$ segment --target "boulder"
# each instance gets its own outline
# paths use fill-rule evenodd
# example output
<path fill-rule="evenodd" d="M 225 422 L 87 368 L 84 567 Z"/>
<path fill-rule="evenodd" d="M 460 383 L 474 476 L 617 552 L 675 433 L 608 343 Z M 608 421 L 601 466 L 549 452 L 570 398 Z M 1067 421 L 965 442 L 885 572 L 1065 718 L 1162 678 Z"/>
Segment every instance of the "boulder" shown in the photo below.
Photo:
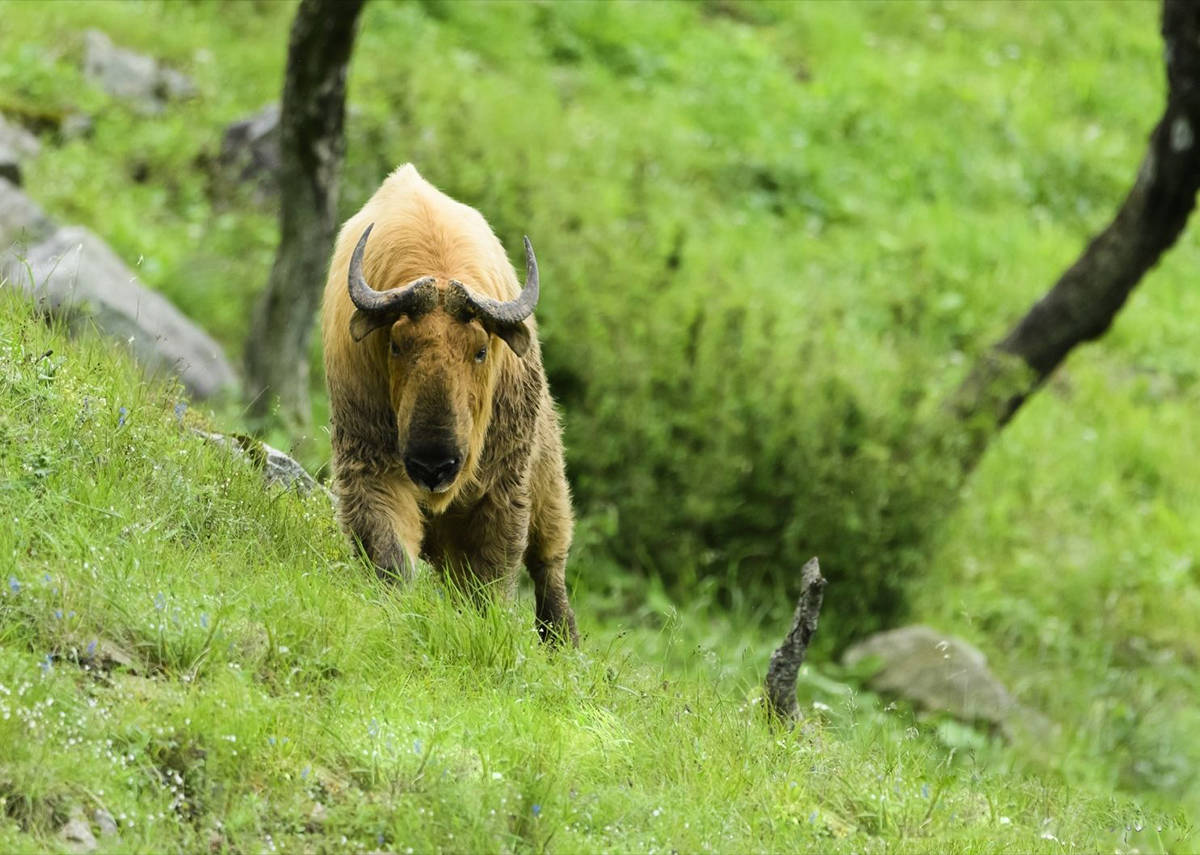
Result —
<path fill-rule="evenodd" d="M 241 434 L 225 434 L 193 429 L 197 435 L 212 443 L 227 449 L 236 456 L 245 459 L 261 471 L 265 482 L 269 485 L 293 489 L 304 496 L 314 491 L 326 496 L 331 502 L 335 501 L 333 494 L 309 474 L 301 464 L 285 453 L 253 437 Z"/>
<path fill-rule="evenodd" d="M 235 383 L 235 374 L 218 344 L 162 295 L 142 286 L 133 273 L 99 237 L 79 226 L 62 227 L 30 246 L 23 257 L 11 250 L 0 256 L 0 275 L 30 294 L 45 312 L 67 318 L 73 327 L 93 325 L 100 333 L 128 343 L 138 361 L 152 371 L 176 373 L 193 397 L 206 398 Z"/>
<path fill-rule="evenodd" d="M 2 265 L 9 255 L 10 248 L 15 247 L 20 251 L 47 238 L 53 233 L 55 226 L 38 206 L 12 182 L 0 178 L 0 272 L 4 269 Z"/>
<path fill-rule="evenodd" d="M 873 691 L 898 696 L 927 711 L 944 713 L 967 723 L 985 723 L 1010 736 L 1018 723 L 1030 724 L 1036 716 L 1023 708 L 988 668 L 985 655 L 966 641 L 922 625 L 914 625 L 875 634 L 847 649 L 843 656 L 843 665 L 854 666 L 868 659 L 877 660 L 878 668 L 867 681 Z"/>
<path fill-rule="evenodd" d="M 281 165 L 279 120 L 280 108 L 278 103 L 271 103 L 254 114 L 229 125 L 224 132 L 217 162 L 218 180 L 224 188 L 248 184 L 252 186 L 255 198 L 261 203 L 274 202 L 279 194 L 278 184 Z"/>
<path fill-rule="evenodd" d="M 104 32 L 93 29 L 86 31 L 83 70 L 86 77 L 95 82 L 112 96 L 134 103 L 139 109 L 152 114 L 161 112 L 167 101 L 193 96 L 196 88 L 188 77 L 161 64 L 153 58 L 116 46 Z"/>
<path fill-rule="evenodd" d="M 21 185 L 21 164 L 40 152 L 40 144 L 37 138 L 23 127 L 7 120 L 0 114 L 0 176 L 15 185 Z"/>

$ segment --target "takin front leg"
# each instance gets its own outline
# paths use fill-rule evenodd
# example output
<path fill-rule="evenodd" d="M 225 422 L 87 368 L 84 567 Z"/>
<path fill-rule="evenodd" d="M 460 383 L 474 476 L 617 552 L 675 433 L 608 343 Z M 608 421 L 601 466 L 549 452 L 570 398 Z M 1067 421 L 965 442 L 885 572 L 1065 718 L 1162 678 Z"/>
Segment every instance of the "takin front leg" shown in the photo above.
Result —
<path fill-rule="evenodd" d="M 412 492 L 405 485 L 385 476 L 352 470 L 338 472 L 336 490 L 339 500 L 339 517 L 343 527 L 351 538 L 359 543 L 375 566 L 379 577 L 387 581 L 412 582 L 416 575 L 415 557 L 419 554 L 422 536 L 422 515 Z"/>
<path fill-rule="evenodd" d="M 566 561 L 571 541 L 573 524 L 567 487 L 560 468 L 558 477 L 545 478 L 535 482 L 535 495 L 528 547 L 525 556 L 525 563 L 535 586 L 536 626 L 542 639 L 552 644 L 567 640 L 575 647 L 579 647 L 579 638 L 574 614 L 569 603 L 565 580 Z"/>
<path fill-rule="evenodd" d="M 529 503 L 523 496 L 497 491 L 487 495 L 474 507 L 462 514 L 450 512 L 432 522 L 426 550 L 439 553 L 434 560 L 462 591 L 469 593 L 481 607 L 490 599 L 510 599 L 515 590 L 516 574 L 526 547 L 529 528 Z"/>

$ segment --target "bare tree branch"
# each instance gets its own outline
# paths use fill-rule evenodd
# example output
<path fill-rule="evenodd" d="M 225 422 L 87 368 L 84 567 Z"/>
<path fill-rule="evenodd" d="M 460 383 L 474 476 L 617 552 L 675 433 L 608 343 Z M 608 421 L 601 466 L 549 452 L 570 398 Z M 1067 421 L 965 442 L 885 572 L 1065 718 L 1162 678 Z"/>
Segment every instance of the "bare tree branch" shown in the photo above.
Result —
<path fill-rule="evenodd" d="M 1076 345 L 1102 336 L 1142 277 L 1177 240 L 1194 207 L 1200 180 L 1200 18 L 1200 5 L 1192 0 L 1164 0 L 1162 23 L 1168 91 L 1166 109 L 1154 130 L 1135 183 L 1111 224 L 1094 238 L 1080 257 L 1002 340 L 991 347 L 978 360 L 948 404 L 967 429 L 967 443 L 961 454 L 966 470 L 972 469 L 989 441 L 1040 386 Z"/>
<path fill-rule="evenodd" d="M 790 726 L 799 716 L 796 688 L 798 671 L 805 658 L 808 646 L 816 632 L 826 580 L 821 574 L 818 560 L 815 556 L 803 566 L 801 573 L 801 592 L 796 608 L 791 629 L 783 641 L 770 658 L 765 681 L 766 707 L 773 720 Z"/>

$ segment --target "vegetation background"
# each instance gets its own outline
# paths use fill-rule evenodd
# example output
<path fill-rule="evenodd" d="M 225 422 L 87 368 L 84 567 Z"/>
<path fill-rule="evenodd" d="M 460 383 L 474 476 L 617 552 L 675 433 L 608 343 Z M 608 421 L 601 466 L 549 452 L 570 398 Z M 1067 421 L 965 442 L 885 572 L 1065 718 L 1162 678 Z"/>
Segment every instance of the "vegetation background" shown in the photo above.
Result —
<path fill-rule="evenodd" d="M 586 652 L 553 660 L 535 648 L 524 611 L 475 617 L 426 588 L 401 596 L 380 590 L 347 551 L 320 503 L 259 494 L 252 478 L 180 434 L 171 386 L 144 387 L 100 344 L 73 349 L 5 307 L 0 509 L 14 524 L 0 538 L 9 584 L 0 603 L 0 795 L 6 848 L 51 847 L 70 805 L 102 806 L 121 818 L 121 846 L 316 847 L 406 848 L 698 849 L 1194 849 L 1200 808 L 1200 572 L 1197 345 L 1194 229 L 1144 282 L 1105 339 L 1078 352 L 994 444 L 960 496 L 945 495 L 952 476 L 928 448 L 928 417 L 974 354 L 1001 334 L 1105 222 L 1131 183 L 1165 87 L 1154 3 L 370 3 L 366 8 L 351 69 L 342 206 L 349 215 L 396 164 L 412 160 L 434 184 L 485 213 L 508 248 L 533 236 L 545 283 L 539 316 L 552 388 L 561 404 L 580 521 L 571 574 Z M 276 215 L 245 190 L 216 195 L 210 167 L 225 126 L 279 97 L 292 3 L 9 2 L 0 2 L 0 111 L 25 118 L 52 144 L 26 169 L 26 187 L 55 219 L 89 226 L 237 356 L 276 245 Z M 925 622 L 975 641 L 1021 701 L 1058 725 L 1031 744 L 1002 745 L 983 732 L 888 707 L 832 661 L 845 642 L 903 619 Z M 794 574 L 817 553 L 831 585 L 803 700 L 821 705 L 796 735 L 772 735 L 751 708 L 768 650 L 786 623 Z M 78 67 L 88 26 L 191 75 L 199 95 L 149 119 L 87 84 Z M 270 436 L 318 469 L 329 459 L 318 352 L 313 353 L 315 428 L 307 437 Z M 136 657 L 135 674 L 98 682 L 64 665 L 100 666 L 87 642 L 108 639 Z M 61 118 L 81 110 L 95 119 L 90 137 L 58 140 Z M 193 417 L 237 429 L 241 405 L 231 400 Z"/>

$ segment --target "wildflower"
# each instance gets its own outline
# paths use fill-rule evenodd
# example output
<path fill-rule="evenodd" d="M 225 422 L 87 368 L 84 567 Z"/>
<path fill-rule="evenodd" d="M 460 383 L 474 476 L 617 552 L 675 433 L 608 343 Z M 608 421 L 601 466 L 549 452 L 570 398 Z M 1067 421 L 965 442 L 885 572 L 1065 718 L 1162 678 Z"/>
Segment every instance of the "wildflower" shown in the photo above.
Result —
<path fill-rule="evenodd" d="M 310 772 L 310 766 L 305 766 L 301 771 L 300 775 L 302 780 L 306 780 Z"/>
<path fill-rule="evenodd" d="M 159 592 L 154 599 L 154 603 L 156 610 L 161 611 L 165 609 L 166 602 L 164 593 Z"/>
<path fill-rule="evenodd" d="M 183 418 L 188 406 L 186 402 L 180 402 L 175 404 L 174 409 L 174 414 L 177 422 L 182 423 Z"/>
<path fill-rule="evenodd" d="M 123 427 L 125 423 L 128 410 L 125 406 L 121 406 L 118 411 L 119 415 L 118 422 L 118 427 Z"/>
<path fill-rule="evenodd" d="M 531 810 L 535 818 L 540 816 L 541 810 L 541 805 L 536 803 L 531 806 Z"/>
<path fill-rule="evenodd" d="M 89 657 L 93 656 L 96 650 L 97 646 L 97 640 L 93 639 L 94 640 L 90 641 L 86 648 L 86 655 Z"/>
<path fill-rule="evenodd" d="M 413 740 L 413 754 L 421 754 L 422 748 L 422 743 L 420 739 Z"/>
<path fill-rule="evenodd" d="M 63 611 L 60 609 L 54 609 L 53 615 L 55 619 L 60 620 L 63 618 Z"/>
<path fill-rule="evenodd" d="M 922 797 L 928 799 L 930 796 L 930 788 L 928 783 L 922 784 L 921 793 Z"/>
<path fill-rule="evenodd" d="M 43 674 L 47 674 L 51 671 L 53 664 L 52 655 L 47 654 L 39 665 L 40 668 Z"/>
<path fill-rule="evenodd" d="M 203 612 L 200 615 L 199 620 L 201 628 L 207 629 L 209 624 L 209 619 L 207 613 Z"/>
<path fill-rule="evenodd" d="M 8 587 L 12 593 L 19 593 L 21 589 L 21 585 L 15 576 L 9 576 L 8 583 Z"/>

